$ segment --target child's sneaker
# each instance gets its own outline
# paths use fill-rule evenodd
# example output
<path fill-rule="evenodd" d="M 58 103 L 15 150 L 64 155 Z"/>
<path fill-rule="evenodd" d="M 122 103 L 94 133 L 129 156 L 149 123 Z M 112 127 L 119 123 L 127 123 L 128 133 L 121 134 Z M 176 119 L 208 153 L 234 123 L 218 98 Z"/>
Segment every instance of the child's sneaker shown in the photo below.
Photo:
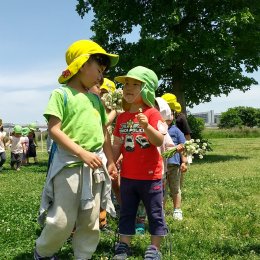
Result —
<path fill-rule="evenodd" d="M 147 251 L 146 249 L 144 260 L 160 260 L 162 259 L 162 255 L 159 250 L 158 250 L 156 246 L 152 245 L 150 245 L 149 247 L 148 245 Z"/>
<path fill-rule="evenodd" d="M 34 250 L 34 260 L 58 260 L 58 257 L 54 255 L 50 257 L 42 257 L 38 254 L 36 250 Z"/>
<path fill-rule="evenodd" d="M 123 242 L 120 242 L 116 245 L 115 250 L 115 254 L 113 258 L 115 260 L 124 260 L 128 258 L 131 254 L 130 252 L 130 248 L 127 244 Z"/>
<path fill-rule="evenodd" d="M 135 226 L 135 233 L 139 235 L 143 235 L 145 232 L 145 225 L 142 223 L 136 223 Z"/>
<path fill-rule="evenodd" d="M 19 167 L 15 170 L 17 171 L 20 171 L 21 169 Z"/>
<path fill-rule="evenodd" d="M 179 221 L 183 220 L 183 216 L 182 211 L 181 209 L 174 209 L 173 216 L 174 219 Z"/>

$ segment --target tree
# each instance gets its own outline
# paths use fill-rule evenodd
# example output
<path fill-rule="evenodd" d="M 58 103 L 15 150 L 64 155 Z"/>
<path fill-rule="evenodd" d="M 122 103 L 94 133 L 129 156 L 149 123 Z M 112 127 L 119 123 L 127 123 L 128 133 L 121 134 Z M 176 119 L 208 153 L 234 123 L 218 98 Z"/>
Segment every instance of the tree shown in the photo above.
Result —
<path fill-rule="evenodd" d="M 251 73 L 258 70 L 260 63 L 260 1 L 252 0 L 171 0 L 139 0 L 121 0 L 109 1 L 79 0 L 76 9 L 81 18 L 92 9 L 94 13 L 92 29 L 95 33 L 94 39 L 108 50 L 120 54 L 120 61 L 117 67 L 111 72 L 112 76 L 119 73 L 125 73 L 134 66 L 141 65 L 146 66 L 154 70 L 160 79 L 160 86 L 157 95 L 167 92 L 175 93 L 185 112 L 187 105 L 191 107 L 195 104 L 211 101 L 212 96 L 228 95 L 234 89 L 238 89 L 244 92 L 250 89 L 251 84 L 257 84 L 256 80 L 242 74 L 244 68 L 246 72 Z M 130 33 L 138 27 L 140 30 L 140 38 L 133 42 L 127 42 L 125 35 Z"/>
<path fill-rule="evenodd" d="M 221 128 L 228 128 L 245 126 L 248 127 L 253 127 L 258 125 L 259 124 L 260 114 L 259 112 L 260 110 L 252 107 L 248 107 L 241 106 L 237 107 L 231 108 L 221 114 L 219 126 Z"/>

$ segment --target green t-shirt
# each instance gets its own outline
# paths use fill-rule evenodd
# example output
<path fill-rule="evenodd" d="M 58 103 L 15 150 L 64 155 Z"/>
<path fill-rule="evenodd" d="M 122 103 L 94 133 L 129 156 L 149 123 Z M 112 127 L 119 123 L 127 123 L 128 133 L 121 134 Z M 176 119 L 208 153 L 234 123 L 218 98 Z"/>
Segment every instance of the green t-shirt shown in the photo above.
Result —
<path fill-rule="evenodd" d="M 99 98 L 95 95 L 91 93 L 81 93 L 76 90 L 72 88 L 67 86 L 62 86 L 67 95 L 65 95 L 61 89 L 55 89 L 52 93 L 49 100 L 47 107 L 44 113 L 44 117 L 49 121 L 50 114 L 59 118 L 62 123 L 61 130 L 71 138 L 74 142 L 78 144 L 83 148 L 89 151 L 94 151 L 99 149 L 103 146 L 104 140 L 104 136 L 102 126 L 106 124 L 108 120 L 105 110 Z"/>

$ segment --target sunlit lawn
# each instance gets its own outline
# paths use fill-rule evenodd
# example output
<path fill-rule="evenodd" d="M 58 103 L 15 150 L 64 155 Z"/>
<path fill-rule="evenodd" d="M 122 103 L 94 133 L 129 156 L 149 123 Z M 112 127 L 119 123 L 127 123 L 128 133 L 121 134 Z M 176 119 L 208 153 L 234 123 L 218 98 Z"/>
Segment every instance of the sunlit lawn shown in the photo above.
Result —
<path fill-rule="evenodd" d="M 164 255 L 164 259 L 260 259 L 260 233 L 259 222 L 260 212 L 259 208 L 260 166 L 260 138 L 241 138 L 237 139 L 212 139 L 213 149 L 204 159 L 194 161 L 186 175 L 183 191 L 183 206 L 184 220 L 178 223 L 172 219 L 172 207 L 169 200 L 167 205 L 166 217 L 169 230 L 169 234 L 163 243 L 161 251 Z M 24 166 L 20 172 L 15 172 L 10 170 L 9 162 L 5 164 L 6 169 L 0 174 L 0 259 L 32 259 L 35 240 L 40 233 L 40 229 L 36 221 L 42 188 L 44 183 L 46 171 L 47 153 L 39 151 L 39 165 Z M 102 234 L 100 243 L 93 259 L 100 259 L 105 256 L 109 258 L 112 256 L 115 239 L 115 232 Z M 147 232 L 144 236 L 136 236 L 133 240 L 133 250 L 134 254 L 131 259 L 142 259 L 145 249 L 149 243 L 149 236 Z M 67 242 L 58 254 L 61 259 L 73 259 L 70 242 Z M 116 230 L 117 222 L 113 219 L 109 219 L 111 228 Z"/>

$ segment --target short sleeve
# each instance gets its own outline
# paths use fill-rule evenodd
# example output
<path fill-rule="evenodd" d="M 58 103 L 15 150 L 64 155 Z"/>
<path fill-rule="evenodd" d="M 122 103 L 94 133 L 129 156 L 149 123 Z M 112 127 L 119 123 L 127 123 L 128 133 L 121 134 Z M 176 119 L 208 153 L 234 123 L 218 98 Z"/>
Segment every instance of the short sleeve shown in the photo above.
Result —
<path fill-rule="evenodd" d="M 50 116 L 54 116 L 58 118 L 62 121 L 64 112 L 64 93 L 61 93 L 62 91 L 58 89 L 55 89 L 51 94 L 46 108 L 43 115 L 46 119 L 48 122 L 50 117 Z"/>

